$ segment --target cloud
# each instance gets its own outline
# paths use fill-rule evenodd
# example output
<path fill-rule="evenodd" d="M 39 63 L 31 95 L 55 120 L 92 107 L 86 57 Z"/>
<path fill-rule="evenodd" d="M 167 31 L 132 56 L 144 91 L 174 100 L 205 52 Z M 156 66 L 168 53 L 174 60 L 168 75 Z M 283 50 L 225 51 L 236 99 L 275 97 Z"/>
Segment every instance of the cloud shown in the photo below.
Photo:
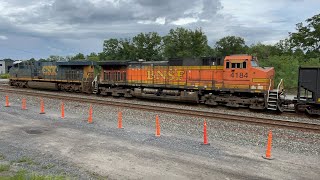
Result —
<path fill-rule="evenodd" d="M 197 18 L 185 17 L 187 18 L 180 18 L 175 21 L 172 21 L 171 24 L 182 26 L 180 25 L 186 25 L 192 23 L 198 22 L 200 20 Z"/>
<path fill-rule="evenodd" d="M 1 35 L 0 36 L 0 40 L 7 40 L 9 38 L 7 36 Z"/>
<path fill-rule="evenodd" d="M 200 28 L 207 34 L 210 46 L 219 39 L 228 35 L 235 35 L 244 37 L 248 44 L 256 42 L 275 42 L 287 36 L 289 31 L 293 31 L 296 23 L 301 22 L 319 12 L 320 2 L 316 0 L 309 0 L 307 4 L 302 0 L 258 0 L 254 1 L 244 0 L 236 2 L 232 0 L 138 0 L 23 0 L 1 0 L 0 5 L 0 38 L 9 37 L 11 41 L 0 41 L 0 54 L 4 57 L 16 56 L 17 58 L 46 57 L 53 54 L 68 55 L 82 52 L 87 54 L 93 51 L 98 52 L 102 50 L 102 43 L 104 39 L 126 37 L 131 37 L 141 32 L 148 32 L 155 31 L 163 35 L 167 34 L 171 28 L 182 27 L 193 29 Z"/>
<path fill-rule="evenodd" d="M 22 0 L 6 1 L 0 2 L 0 25 L 5 24 L 9 24 L 9 26 L 0 26 L 12 28 L 14 32 L 30 34 L 34 34 L 38 36 L 53 37 L 63 38 L 68 37 L 78 38 L 82 36 L 100 37 L 104 34 L 113 33 L 123 33 L 124 30 L 127 33 L 132 33 L 144 31 L 144 25 L 168 25 L 163 29 L 167 30 L 173 26 L 169 25 L 184 25 L 200 21 L 204 22 L 208 18 L 216 14 L 220 8 L 220 0 L 196 0 L 186 3 L 186 0 L 178 0 L 174 1 L 168 0 L 163 1 L 137 0 L 53 0 L 31 1 L 28 3 Z M 137 24 L 142 24 L 142 26 L 137 26 Z"/>

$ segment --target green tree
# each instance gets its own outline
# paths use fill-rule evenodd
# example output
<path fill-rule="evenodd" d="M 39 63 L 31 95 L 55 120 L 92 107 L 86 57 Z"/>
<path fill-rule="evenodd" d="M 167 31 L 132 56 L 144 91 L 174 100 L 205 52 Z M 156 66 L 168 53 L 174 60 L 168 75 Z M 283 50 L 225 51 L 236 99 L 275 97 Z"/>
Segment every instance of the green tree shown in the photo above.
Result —
<path fill-rule="evenodd" d="M 68 56 L 65 57 L 66 61 L 72 61 L 73 56 L 68 55 Z"/>
<path fill-rule="evenodd" d="M 197 30 L 193 31 L 190 32 L 192 40 L 191 43 L 192 54 L 194 57 L 198 57 L 205 56 L 208 50 L 208 42 L 207 37 L 201 29 L 195 29 Z"/>
<path fill-rule="evenodd" d="M 188 29 L 182 28 L 177 28 L 175 29 L 171 29 L 168 35 L 167 35 L 163 37 L 164 47 L 164 53 L 165 57 L 169 58 L 182 57 L 198 57 L 205 56 L 206 52 L 208 52 L 208 48 L 207 39 L 206 35 L 203 33 L 201 29 L 198 29 L 194 31 Z"/>
<path fill-rule="evenodd" d="M 320 65 L 320 58 L 313 58 L 305 60 L 300 56 L 292 55 L 286 55 L 282 54 L 282 55 L 271 56 L 267 59 L 264 59 L 260 60 L 260 65 L 263 67 L 274 67 L 275 69 L 275 85 L 276 85 L 280 82 L 280 78 L 284 80 L 285 88 L 288 89 L 295 89 L 297 86 L 298 76 L 298 72 L 299 66 L 312 66 L 319 67 Z"/>
<path fill-rule="evenodd" d="M 275 85 L 276 87 L 282 78 L 284 80 L 284 84 L 286 89 L 292 89 L 297 87 L 298 72 L 299 64 L 299 58 L 297 57 L 292 56 L 288 55 L 283 55 L 279 56 L 272 56 L 270 57 L 266 60 L 262 60 L 260 61 L 260 65 L 264 67 L 274 67 L 276 73 L 275 76 Z"/>
<path fill-rule="evenodd" d="M 136 50 L 131 40 L 132 39 L 126 38 L 124 39 L 120 39 L 119 42 L 120 49 L 119 51 L 119 55 L 117 59 L 120 60 L 133 60 L 137 59 L 136 56 Z"/>
<path fill-rule="evenodd" d="M 79 53 L 77 54 L 71 58 L 72 61 L 83 60 L 85 60 L 86 59 L 84 55 L 85 54 Z"/>
<path fill-rule="evenodd" d="M 248 49 L 247 54 L 249 54 L 258 57 L 260 59 L 268 59 L 270 56 L 279 55 L 281 54 L 281 50 L 277 47 L 273 45 L 267 45 L 260 43 L 256 43 L 258 44 L 252 44 Z"/>
<path fill-rule="evenodd" d="M 217 52 L 215 48 L 211 48 L 208 44 L 204 51 L 204 54 L 201 56 L 209 57 L 213 57 L 217 56 Z"/>
<path fill-rule="evenodd" d="M 118 39 L 110 38 L 112 39 L 105 40 L 103 46 L 103 54 L 106 60 L 115 60 L 120 59 L 120 49 L 121 51 L 120 43 Z M 100 54 L 100 57 L 102 57 L 102 54 Z"/>
<path fill-rule="evenodd" d="M 292 55 L 293 53 L 291 45 L 289 40 L 287 39 L 283 39 L 285 40 L 280 40 L 279 42 L 275 44 L 276 48 L 280 50 L 280 54 L 285 55 Z"/>
<path fill-rule="evenodd" d="M 100 60 L 98 55 L 96 53 L 92 52 L 92 54 L 91 52 L 89 56 L 88 54 L 86 59 L 88 59 L 90 61 L 96 61 L 96 62 Z"/>
<path fill-rule="evenodd" d="M 216 52 L 217 50 L 218 55 L 223 56 L 235 54 L 244 54 L 246 53 L 248 48 L 245 44 L 245 40 L 243 38 L 234 36 L 227 36 L 223 38 L 216 42 L 215 46 Z"/>
<path fill-rule="evenodd" d="M 136 59 L 136 55 L 135 48 L 131 40 L 132 39 L 127 38 L 118 40 L 119 39 L 113 39 L 113 38 L 104 41 L 103 54 L 100 54 L 100 57 L 104 57 L 107 60 L 134 60 Z"/>
<path fill-rule="evenodd" d="M 135 47 L 135 54 L 138 59 L 153 60 L 161 60 L 161 53 L 162 43 L 161 45 L 162 39 L 161 37 L 158 33 L 154 32 L 150 32 L 148 33 L 141 33 L 137 35 L 133 38 L 133 43 Z"/>
<path fill-rule="evenodd" d="M 318 57 L 320 54 L 320 14 L 317 14 L 312 17 L 307 19 L 306 22 L 308 24 L 304 25 L 302 22 L 297 24 L 296 27 L 297 32 L 291 33 L 289 33 L 289 40 L 293 48 L 299 48 L 306 52 L 306 54 L 310 57 Z"/>
<path fill-rule="evenodd" d="M 65 58 L 61 56 L 53 55 L 49 56 L 46 60 L 47 61 L 65 61 Z"/>
<path fill-rule="evenodd" d="M 35 58 L 32 58 L 27 61 L 33 63 L 36 61 Z"/>
<path fill-rule="evenodd" d="M 99 60 L 99 61 L 103 61 L 107 60 L 106 55 L 104 52 L 100 52 L 99 54 L 98 52 Z"/>

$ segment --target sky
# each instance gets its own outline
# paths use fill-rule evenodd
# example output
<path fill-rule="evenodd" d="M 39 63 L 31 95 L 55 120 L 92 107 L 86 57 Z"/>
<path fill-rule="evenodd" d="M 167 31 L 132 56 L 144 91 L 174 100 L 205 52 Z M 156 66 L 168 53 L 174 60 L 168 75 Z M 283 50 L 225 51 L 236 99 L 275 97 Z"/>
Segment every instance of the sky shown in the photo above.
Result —
<path fill-rule="evenodd" d="M 167 34 L 170 29 L 180 27 L 191 29 L 202 28 L 208 38 L 208 45 L 213 46 L 220 38 L 230 35 L 243 37 L 248 45 L 259 42 L 267 44 L 274 44 L 288 36 L 288 32 L 294 32 L 296 24 L 320 13 L 320 0 L 0 0 L 0 59 L 7 58 L 17 59 L 46 58 L 53 54 L 61 56 L 74 55 L 80 52 L 86 54 L 93 52 L 101 52 L 103 48 L 103 40 L 111 38 L 130 38 L 141 32 L 157 32 L 162 36 Z"/>

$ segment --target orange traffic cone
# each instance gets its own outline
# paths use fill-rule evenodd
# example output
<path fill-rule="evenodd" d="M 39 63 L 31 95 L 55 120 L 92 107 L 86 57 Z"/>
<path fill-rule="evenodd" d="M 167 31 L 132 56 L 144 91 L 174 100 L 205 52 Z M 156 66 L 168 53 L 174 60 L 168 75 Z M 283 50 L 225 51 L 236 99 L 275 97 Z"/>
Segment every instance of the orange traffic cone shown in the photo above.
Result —
<path fill-rule="evenodd" d="M 159 117 L 160 116 L 156 115 L 156 131 L 155 135 L 156 137 L 160 137 L 160 126 Z"/>
<path fill-rule="evenodd" d="M 44 102 L 42 98 L 40 100 L 40 114 L 45 114 L 44 106 Z"/>
<path fill-rule="evenodd" d="M 9 102 L 9 97 L 10 96 L 6 95 L 6 100 L 5 107 L 10 107 Z"/>
<path fill-rule="evenodd" d="M 64 119 L 65 115 L 64 108 L 64 104 L 65 103 L 61 102 L 61 118 Z"/>
<path fill-rule="evenodd" d="M 92 116 L 93 112 L 92 105 L 90 105 L 89 112 L 88 123 L 91 124 L 92 122 Z"/>
<path fill-rule="evenodd" d="M 267 144 L 266 155 L 262 157 L 269 160 L 271 160 L 274 158 L 271 158 L 271 154 L 272 142 L 272 131 L 270 130 L 268 134 L 268 140 Z"/>
<path fill-rule="evenodd" d="M 207 132 L 207 125 L 205 120 L 204 119 L 203 130 L 203 137 L 204 143 L 203 141 L 202 145 L 210 145 L 210 143 L 208 143 Z"/>
<path fill-rule="evenodd" d="M 22 110 L 27 110 L 26 105 L 26 99 L 24 97 L 22 100 Z"/>
<path fill-rule="evenodd" d="M 122 113 L 120 110 L 118 113 L 118 127 L 119 129 L 123 129 L 122 124 Z"/>

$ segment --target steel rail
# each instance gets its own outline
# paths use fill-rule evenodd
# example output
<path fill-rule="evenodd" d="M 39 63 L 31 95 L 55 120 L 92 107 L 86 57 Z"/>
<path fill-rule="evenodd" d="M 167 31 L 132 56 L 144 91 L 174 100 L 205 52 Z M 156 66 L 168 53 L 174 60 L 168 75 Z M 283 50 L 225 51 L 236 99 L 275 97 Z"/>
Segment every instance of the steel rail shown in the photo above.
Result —
<path fill-rule="evenodd" d="M 195 117 L 199 117 L 207 119 L 214 119 L 231 121 L 238 122 L 247 123 L 259 125 L 279 127 L 279 128 L 294 129 L 304 131 L 310 131 L 320 133 L 320 124 L 308 123 L 294 121 L 284 120 L 279 120 L 267 118 L 238 115 L 234 115 L 216 112 L 211 112 L 195 110 L 184 110 L 186 109 L 168 107 L 164 108 L 159 108 L 159 106 L 144 105 L 140 104 L 132 103 L 121 102 L 109 101 L 104 98 L 99 99 L 87 97 L 83 97 L 71 96 L 61 94 L 61 95 L 54 94 L 47 92 L 33 92 L 20 89 L 8 88 L 4 88 L 0 87 L 0 92 L 15 93 L 23 95 L 43 97 L 53 99 L 67 100 L 72 101 L 89 103 L 93 104 L 106 105 L 140 110 L 165 113 L 176 114 Z"/>

